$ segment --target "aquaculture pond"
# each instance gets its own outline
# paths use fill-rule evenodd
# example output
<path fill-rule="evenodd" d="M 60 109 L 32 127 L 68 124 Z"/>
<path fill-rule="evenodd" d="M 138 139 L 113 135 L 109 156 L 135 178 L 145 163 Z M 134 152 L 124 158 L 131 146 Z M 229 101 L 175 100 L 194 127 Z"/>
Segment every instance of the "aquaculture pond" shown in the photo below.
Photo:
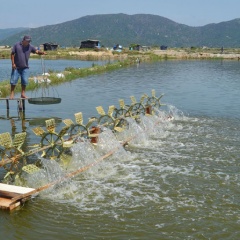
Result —
<path fill-rule="evenodd" d="M 0 210 L 0 230 L 2 239 L 151 239 L 240 239 L 240 152 L 239 148 L 240 136 L 240 112 L 239 108 L 240 96 L 240 63 L 236 61 L 180 60 L 149 63 L 140 63 L 128 68 L 123 68 L 112 72 L 81 78 L 54 88 L 62 100 L 60 104 L 42 106 L 26 103 L 26 109 L 24 114 L 17 111 L 16 103 L 10 101 L 10 108 L 8 112 L 4 102 L 0 102 L 0 132 L 19 133 L 23 131 L 27 132 L 26 146 L 39 143 L 41 138 L 33 133 L 32 129 L 39 126 L 45 129 L 45 120 L 52 118 L 56 119 L 58 132 L 64 125 L 63 120 L 69 118 L 75 121 L 74 114 L 82 111 L 84 124 L 90 117 L 97 116 L 96 106 L 102 106 L 106 112 L 111 104 L 119 107 L 119 99 L 123 99 L 126 104 L 131 104 L 130 96 L 134 96 L 139 103 L 142 94 L 151 95 L 151 90 L 155 88 L 156 96 L 165 95 L 160 99 L 165 105 L 160 108 L 155 117 L 141 116 L 141 123 L 130 121 L 131 130 L 127 134 L 135 137 L 126 148 L 122 147 L 110 157 L 74 177 L 40 193 L 19 209 L 12 212 Z M 45 168 L 41 175 L 35 175 L 25 179 L 28 187 L 38 187 L 59 178 L 67 171 L 72 171 L 90 164 L 105 153 L 85 141 L 74 144 L 72 151 L 72 157 L 69 167 L 63 168 L 55 160 L 43 159 Z M 112 132 L 105 130 L 101 136 L 99 144 L 108 152 L 116 147 L 118 140 Z M 169 114 L 175 118 L 170 121 L 166 118 Z M 29 97 L 36 93 L 28 92 Z"/>

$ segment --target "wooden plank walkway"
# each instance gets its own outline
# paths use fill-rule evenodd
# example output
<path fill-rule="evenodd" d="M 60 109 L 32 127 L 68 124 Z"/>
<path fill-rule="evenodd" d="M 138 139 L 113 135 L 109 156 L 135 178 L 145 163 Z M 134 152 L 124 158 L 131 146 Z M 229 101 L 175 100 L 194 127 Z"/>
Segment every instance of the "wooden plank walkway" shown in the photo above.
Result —
<path fill-rule="evenodd" d="M 9 106 L 9 101 L 17 101 L 17 106 L 19 111 L 25 111 L 25 100 L 28 100 L 25 98 L 15 98 L 11 99 L 7 98 L 0 98 L 0 101 L 6 101 L 6 108 L 8 111 L 10 107 Z"/>
<path fill-rule="evenodd" d="M 33 188 L 29 188 L 11 185 L 0 183 L 0 208 L 3 209 L 12 210 L 19 206 L 20 206 L 21 203 L 24 202 L 31 197 L 31 192 L 33 192 L 36 190 Z M 17 198 L 17 202 L 16 200 Z"/>

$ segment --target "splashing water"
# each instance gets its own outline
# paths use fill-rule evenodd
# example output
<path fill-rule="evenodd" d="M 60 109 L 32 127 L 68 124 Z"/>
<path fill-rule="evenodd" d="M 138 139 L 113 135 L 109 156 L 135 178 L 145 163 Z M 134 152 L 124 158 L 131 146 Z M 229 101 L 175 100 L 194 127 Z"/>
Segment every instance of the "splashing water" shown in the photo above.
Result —
<path fill-rule="evenodd" d="M 112 152 L 110 159 L 114 159 L 114 161 L 121 161 L 125 159 L 129 160 L 135 157 L 128 151 L 126 151 L 119 141 L 117 136 L 108 128 L 103 128 L 101 133 L 98 138 L 98 143 L 95 147 L 88 139 L 82 139 L 71 147 L 72 157 L 67 169 L 70 172 L 77 169 L 83 168 L 98 161 L 104 155 Z M 153 144 L 152 140 L 149 139 L 160 135 L 163 136 L 167 126 L 170 122 L 165 112 L 155 110 L 157 114 L 150 116 L 140 116 L 140 125 L 133 118 L 126 118 L 129 125 L 128 129 L 124 131 L 125 141 L 129 138 L 131 146 L 142 148 Z M 47 159 L 42 158 L 38 156 L 41 160 L 43 167 L 39 172 L 30 175 L 27 179 L 27 185 L 31 187 L 40 187 L 43 185 L 61 178 L 66 174 L 57 162 Z M 107 173 L 113 172 L 109 175 L 116 173 L 112 165 L 112 161 L 108 160 L 101 164 L 94 164 L 94 167 L 89 168 L 84 175 L 90 177 L 103 176 Z M 174 111 L 174 117 L 179 117 L 177 109 L 172 106 L 170 107 L 172 114 Z"/>
<path fill-rule="evenodd" d="M 168 104 L 166 106 L 168 110 L 168 117 L 171 121 L 171 117 L 173 117 L 173 119 L 180 120 L 184 118 L 184 113 L 180 110 L 175 107 L 175 106 Z"/>
<path fill-rule="evenodd" d="M 126 119 L 129 124 L 129 129 L 127 130 L 127 134 L 129 138 L 131 143 L 132 144 L 136 145 L 143 144 L 143 145 L 147 143 L 148 137 L 147 133 L 144 130 L 134 119 L 130 118 L 126 118 Z"/>
<path fill-rule="evenodd" d="M 95 161 L 95 160 L 100 158 L 101 156 L 95 149 L 95 148 L 88 139 L 84 139 L 84 140 L 73 145 L 73 146 L 71 149 L 72 155 L 72 159 L 69 166 L 69 169 L 77 169 L 85 166 Z"/>
<path fill-rule="evenodd" d="M 169 205 L 173 199 L 164 197 L 166 195 L 164 186 L 170 186 L 167 179 L 170 175 L 166 172 L 172 172 L 189 174 L 194 169 L 186 167 L 183 169 L 174 167 L 168 164 L 166 167 L 164 163 L 161 169 L 159 159 L 155 159 L 154 155 L 157 154 L 163 158 L 167 157 L 168 148 L 173 147 L 175 141 L 173 138 L 176 126 L 174 122 L 162 117 L 168 114 L 159 110 L 158 114 L 151 116 L 141 116 L 141 124 L 137 124 L 134 119 L 127 119 L 130 128 L 127 131 L 126 138 L 132 138 L 131 145 L 126 151 L 117 139 L 115 135 L 110 129 L 104 128 L 98 138 L 98 143 L 96 146 L 92 145 L 88 139 L 84 139 L 71 147 L 72 157 L 67 171 L 70 172 L 74 170 L 82 168 L 93 163 L 97 163 L 77 176 L 55 187 L 56 192 L 48 191 L 44 196 L 53 200 L 75 205 L 78 208 L 84 209 L 86 211 L 99 209 L 100 205 L 104 210 L 105 214 L 110 214 L 105 206 L 106 199 L 111 196 L 115 196 L 111 203 L 118 207 L 122 205 L 126 207 L 128 205 L 134 207 L 141 206 L 143 198 L 147 201 L 159 202 L 156 192 L 149 196 L 144 196 L 145 188 L 150 189 L 154 189 L 158 192 L 162 192 L 164 201 L 165 198 Z M 31 175 L 31 181 L 38 182 L 38 184 L 52 181 L 62 177 L 64 173 L 59 166 L 57 162 L 44 159 L 43 163 L 45 167 L 33 179 Z M 159 186 L 157 188 L 153 185 L 152 180 L 148 179 L 152 172 L 158 171 L 162 173 L 160 178 L 163 182 L 163 188 Z M 100 163 L 96 162 L 105 154 L 113 151 L 113 154 Z M 166 141 L 166 136 L 170 137 L 174 142 Z M 175 120 L 179 116 L 175 114 Z M 165 146 L 165 151 L 162 150 Z"/>
<path fill-rule="evenodd" d="M 114 134 L 110 129 L 104 128 L 103 127 L 103 131 L 99 136 L 97 146 L 97 150 L 103 154 L 103 155 L 109 153 L 107 152 L 112 151 L 117 148 L 122 148 L 121 144 L 118 142 Z"/>
<path fill-rule="evenodd" d="M 64 175 L 64 171 L 63 170 L 57 161 L 52 160 L 43 158 L 39 156 L 38 157 L 41 161 L 42 167 L 40 170 L 35 172 L 31 174 L 27 174 L 24 180 L 25 180 L 27 186 L 34 188 L 38 188 L 43 186 L 47 184 L 55 181 L 59 179 L 59 184 L 60 183 L 62 182 L 60 180 L 63 179 Z M 53 188 L 49 188 L 46 192 L 45 190 L 45 194 L 51 192 Z"/>

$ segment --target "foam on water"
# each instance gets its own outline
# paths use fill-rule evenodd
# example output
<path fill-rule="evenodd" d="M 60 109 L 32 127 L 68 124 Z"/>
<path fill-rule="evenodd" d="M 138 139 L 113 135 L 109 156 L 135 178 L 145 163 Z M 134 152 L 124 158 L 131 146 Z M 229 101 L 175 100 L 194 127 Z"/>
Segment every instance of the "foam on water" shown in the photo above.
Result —
<path fill-rule="evenodd" d="M 48 195 L 48 197 L 60 201 L 71 203 L 79 207 L 89 209 L 95 209 L 89 202 L 94 202 L 100 204 L 104 204 L 107 198 L 112 195 L 119 195 L 112 204 L 117 206 L 126 203 L 130 206 L 136 206 L 136 199 L 134 198 L 142 198 L 144 194 L 144 189 L 157 187 L 145 182 L 143 176 L 147 177 L 152 174 L 152 170 L 162 172 L 152 164 L 152 156 L 151 151 L 155 152 L 159 145 L 158 141 L 150 139 L 160 133 L 164 133 L 164 129 L 167 125 L 171 124 L 168 119 L 164 120 L 159 112 L 160 116 L 141 117 L 141 125 L 137 124 L 133 119 L 126 119 L 129 123 L 129 127 L 127 131 L 127 138 L 133 138 L 130 145 L 131 150 L 126 151 L 117 139 L 111 130 L 104 128 L 99 137 L 97 146 L 93 146 L 88 140 L 83 140 L 75 144 L 71 149 L 72 155 L 72 159 L 68 167 L 68 171 L 76 170 L 93 163 L 99 159 L 104 155 L 112 151 L 114 152 L 111 157 L 101 162 L 101 164 L 97 164 L 85 171 L 75 178 L 68 181 L 67 186 L 64 183 L 64 188 L 58 187 L 58 191 Z M 56 168 L 54 164 L 50 163 L 45 173 L 41 172 L 41 178 L 45 175 L 44 179 L 51 180 L 62 177 L 63 173 Z M 151 150 L 148 158 L 142 157 L 137 150 L 137 149 Z M 152 197 L 149 195 L 145 196 L 147 201 L 151 200 L 157 201 L 158 197 L 158 193 L 153 193 Z M 131 204 L 128 199 L 135 199 Z M 172 172 L 177 172 L 170 168 Z M 44 163 L 50 162 L 45 160 Z M 161 125 L 157 124 L 161 121 Z M 98 204 L 95 208 L 99 208 Z M 52 176 L 50 173 L 52 169 Z M 159 186 L 156 188 L 159 190 Z"/>
<path fill-rule="evenodd" d="M 129 222 L 129 218 L 134 219 L 141 215 L 144 208 L 148 217 L 154 219 L 155 228 L 168 232 L 169 226 L 173 226 L 172 218 L 176 215 L 178 224 L 191 224 L 197 228 L 194 223 L 200 224 L 201 221 L 209 221 L 209 226 L 214 227 L 212 222 L 206 218 L 214 219 L 224 212 L 225 216 L 233 216 L 238 208 L 239 197 L 235 195 L 235 189 L 239 188 L 240 177 L 238 161 L 239 157 L 238 144 L 239 137 L 232 124 L 220 119 L 193 117 L 184 116 L 181 112 L 171 106 L 171 112 L 173 119 L 168 118 L 169 111 L 156 111 L 156 116 L 141 116 L 139 125 L 133 119 L 128 119 L 129 127 L 120 138 L 124 140 L 136 137 L 125 149 L 119 142 L 119 136 L 122 132 L 114 134 L 108 129 L 102 129 L 98 143 L 95 147 L 87 139 L 77 142 L 71 149 L 72 159 L 67 169 L 61 170 L 56 162 L 44 159 L 48 167 L 40 172 L 40 176 L 30 179 L 35 185 L 38 180 L 38 186 L 49 181 L 60 177 L 66 173 L 70 172 L 96 162 L 107 153 L 113 152 L 112 155 L 78 175 L 40 195 L 41 197 L 57 204 L 63 204 L 67 208 L 83 214 L 94 214 L 100 216 L 109 216 L 123 223 Z M 235 223 L 240 222 L 239 217 L 235 217 Z M 222 124 L 228 129 L 222 129 Z"/>

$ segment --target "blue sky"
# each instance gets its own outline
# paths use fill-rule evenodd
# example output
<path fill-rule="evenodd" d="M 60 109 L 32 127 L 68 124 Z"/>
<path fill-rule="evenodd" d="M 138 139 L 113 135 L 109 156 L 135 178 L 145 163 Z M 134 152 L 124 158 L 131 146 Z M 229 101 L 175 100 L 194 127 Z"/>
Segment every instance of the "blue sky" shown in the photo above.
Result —
<path fill-rule="evenodd" d="M 129 15 L 142 13 L 158 15 L 189 26 L 202 26 L 211 23 L 217 23 L 232 20 L 240 17 L 240 0 L 127 0 L 118 1 L 110 0 L 93 0 L 89 1 L 77 0 L 69 0 L 65 1 L 57 0 L 21 0 L 0 0 L 0 29 L 20 27 L 30 27 L 32 28 L 60 23 L 76 19 L 88 15 L 102 14 L 121 13 L 129 14 Z"/>

